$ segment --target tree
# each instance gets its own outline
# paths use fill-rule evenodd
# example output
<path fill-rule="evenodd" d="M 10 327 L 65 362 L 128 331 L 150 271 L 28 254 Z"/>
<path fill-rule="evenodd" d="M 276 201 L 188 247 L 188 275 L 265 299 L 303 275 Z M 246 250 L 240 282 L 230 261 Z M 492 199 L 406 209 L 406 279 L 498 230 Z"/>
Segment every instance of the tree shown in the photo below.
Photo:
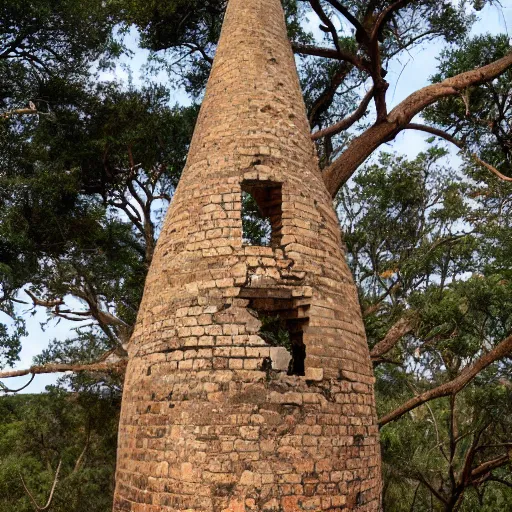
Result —
<path fill-rule="evenodd" d="M 93 1 L 86 6 L 65 0 L 27 2 L 20 0 L 1 4 L 0 11 L 2 26 L 0 33 L 0 73 L 2 80 L 0 87 L 0 210 L 5 213 L 11 199 L 12 189 L 9 183 L 13 178 L 12 169 L 29 173 L 33 163 L 28 154 L 27 142 L 32 136 L 35 117 L 43 116 L 48 119 L 52 117 L 54 106 L 65 100 L 90 73 L 90 66 L 101 57 L 104 65 L 121 51 L 119 44 L 115 42 L 112 33 L 116 20 L 113 10 L 100 1 Z M 10 237 L 7 232 L 13 233 L 13 227 L 4 218 L 0 230 L 0 311 L 13 319 L 15 323 L 14 331 L 7 328 L 5 324 L 0 324 L 0 343 L 2 347 L 2 358 L 9 365 L 16 360 L 20 345 L 20 339 L 25 333 L 23 319 L 15 313 L 16 292 L 30 280 L 38 265 L 36 252 L 27 251 L 26 240 L 20 232 Z M 70 187 L 70 178 L 64 181 Z"/>
<path fill-rule="evenodd" d="M 63 364 L 93 362 L 95 358 L 114 351 L 118 357 L 124 355 L 123 345 L 128 341 L 140 300 L 145 276 L 151 260 L 161 213 L 171 198 L 183 165 L 197 109 L 169 107 L 169 93 L 162 87 L 123 91 L 116 84 L 98 86 L 90 91 L 77 89 L 72 99 L 53 108 L 58 121 L 43 118 L 36 127 L 31 127 L 19 137 L 27 149 L 20 155 L 17 147 L 13 150 L 11 164 L 0 179 L 7 194 L 0 208 L 4 244 L 15 257 L 5 261 L 3 280 L 5 304 L 12 308 L 13 303 L 22 300 L 47 309 L 52 318 L 72 320 L 82 326 L 84 321 L 93 320 L 95 324 L 95 351 L 85 342 L 83 353 L 77 353 L 76 344 L 67 359 L 60 345 L 58 361 Z M 17 285 L 8 279 L 20 273 Z M 83 341 L 87 338 L 78 333 L 78 339 Z M 22 295 L 14 293 L 24 286 Z M 6 147 L 6 156 L 12 148 Z"/>
<path fill-rule="evenodd" d="M 512 58 L 507 40 L 503 38 L 499 44 L 491 43 L 492 51 L 482 52 L 477 56 L 466 39 L 474 19 L 474 14 L 488 2 L 462 2 L 456 7 L 450 2 L 423 0 L 419 2 L 403 1 L 341 2 L 337 0 L 284 1 L 293 47 L 296 53 L 304 57 L 300 70 L 309 110 L 312 128 L 319 128 L 312 137 L 319 142 L 324 167 L 324 179 L 333 196 L 367 158 L 383 144 L 392 140 L 402 131 L 419 128 L 411 120 L 430 106 L 446 98 L 465 98 L 470 89 L 491 81 L 510 67 Z M 198 94 L 204 85 L 220 27 L 218 20 L 225 1 L 206 2 L 199 10 L 194 3 L 174 1 L 167 3 L 164 12 L 147 4 L 134 3 L 128 10 L 128 19 L 137 25 L 144 35 L 143 44 L 152 50 L 166 50 L 180 65 L 176 68 L 180 77 L 190 90 Z M 472 61 L 457 67 L 444 66 L 443 79 L 412 94 L 389 112 L 387 106 L 387 68 L 405 52 L 438 39 L 460 46 L 459 55 L 472 56 Z M 321 21 L 320 29 L 326 34 L 321 42 L 302 28 L 301 21 L 313 11 Z M 357 123 L 366 117 L 372 100 L 374 121 L 367 126 Z M 164 29 L 166 16 L 173 16 L 180 30 Z M 349 135 L 349 128 L 359 129 L 357 136 Z"/>
<path fill-rule="evenodd" d="M 105 65 L 109 58 L 119 54 L 121 48 L 112 36 L 112 30 L 117 20 L 115 11 L 109 3 L 94 0 L 85 5 L 67 0 L 35 1 L 15 0 L 1 5 L 0 11 L 3 22 L 0 37 L 0 72 L 2 76 L 2 84 L 0 88 L 0 114 L 4 119 L 15 115 L 49 114 L 54 97 L 44 94 L 46 88 L 55 80 L 75 81 L 89 74 L 90 64 L 101 58 Z"/>
<path fill-rule="evenodd" d="M 508 497 L 510 456 L 510 331 L 512 319 L 512 289 L 509 278 L 510 263 L 505 262 L 506 237 L 495 236 L 490 250 L 491 233 L 501 233 L 509 224 L 503 202 L 481 192 L 481 183 L 475 185 L 440 164 L 444 150 L 433 148 L 411 161 L 383 153 L 378 163 L 363 168 L 354 179 L 353 185 L 339 192 L 339 207 L 350 262 L 357 280 L 377 381 L 377 396 L 380 415 L 385 481 L 384 501 L 387 510 L 430 510 L 430 501 L 436 502 L 436 510 L 472 510 L 487 503 L 488 495 Z M 499 183 L 500 188 L 511 189 L 509 184 Z M 396 505 L 397 494 L 402 505 Z M 491 174 L 488 179 L 496 184 Z"/>

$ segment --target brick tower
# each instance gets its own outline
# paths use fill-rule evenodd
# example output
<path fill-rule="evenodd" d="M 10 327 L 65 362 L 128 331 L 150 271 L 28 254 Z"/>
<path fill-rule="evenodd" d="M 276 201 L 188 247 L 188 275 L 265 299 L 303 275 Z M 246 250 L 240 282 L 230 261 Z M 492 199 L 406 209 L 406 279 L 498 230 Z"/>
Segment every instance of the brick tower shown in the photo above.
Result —
<path fill-rule="evenodd" d="M 131 346 L 122 406 L 114 511 L 146 512 L 359 511 L 379 510 L 380 477 L 379 454 L 370 361 L 356 291 L 342 251 L 338 221 L 318 167 L 280 0 L 230 0 L 220 41 L 185 169 L 156 248 Z M 269 227 L 268 237 L 258 246 L 248 244 L 242 221 L 247 216 L 241 196 L 250 197 Z M 279 327 L 280 337 L 264 334 L 270 320 Z"/>

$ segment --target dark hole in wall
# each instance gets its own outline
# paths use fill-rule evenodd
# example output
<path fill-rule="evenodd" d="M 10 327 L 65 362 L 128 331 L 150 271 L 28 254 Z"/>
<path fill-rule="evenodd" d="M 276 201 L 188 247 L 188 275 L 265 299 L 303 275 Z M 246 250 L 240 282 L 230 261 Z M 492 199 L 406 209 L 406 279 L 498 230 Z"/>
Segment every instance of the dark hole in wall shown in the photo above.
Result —
<path fill-rule="evenodd" d="M 265 181 L 251 180 L 242 182 L 242 213 L 243 243 L 247 245 L 279 247 L 281 239 L 282 217 L 282 187 L 280 183 Z"/>
<path fill-rule="evenodd" d="M 276 347 L 284 347 L 292 357 L 288 369 L 288 375 L 305 376 L 305 369 L 306 347 L 304 343 L 304 332 L 309 320 L 307 313 L 309 306 L 305 305 L 298 305 L 292 298 L 277 298 L 268 296 L 272 290 L 264 289 L 244 289 L 240 296 L 249 299 L 249 308 L 255 312 L 262 323 L 259 334 L 269 345 Z"/>

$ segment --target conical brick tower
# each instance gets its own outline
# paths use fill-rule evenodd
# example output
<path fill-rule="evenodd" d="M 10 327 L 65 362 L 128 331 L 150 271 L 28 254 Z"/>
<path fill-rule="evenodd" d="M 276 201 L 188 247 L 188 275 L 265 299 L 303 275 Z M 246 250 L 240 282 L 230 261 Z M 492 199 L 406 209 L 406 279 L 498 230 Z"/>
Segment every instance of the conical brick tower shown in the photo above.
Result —
<path fill-rule="evenodd" d="M 188 161 L 158 242 L 132 341 L 123 398 L 114 511 L 146 512 L 339 511 L 343 510 L 378 511 L 380 480 L 379 453 L 370 361 L 356 291 L 342 251 L 338 221 L 318 167 L 280 0 L 230 0 L 220 42 L 191 147 Z M 272 231 L 265 247 L 244 243 L 242 193 L 251 195 Z"/>

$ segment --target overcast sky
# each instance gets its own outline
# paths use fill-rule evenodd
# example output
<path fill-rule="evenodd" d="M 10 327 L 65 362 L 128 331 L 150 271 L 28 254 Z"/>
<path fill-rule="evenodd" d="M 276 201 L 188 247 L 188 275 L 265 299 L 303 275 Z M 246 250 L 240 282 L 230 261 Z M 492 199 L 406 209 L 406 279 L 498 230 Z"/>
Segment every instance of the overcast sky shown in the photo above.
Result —
<path fill-rule="evenodd" d="M 386 78 L 390 83 L 388 104 L 391 109 L 414 91 L 428 84 L 428 78 L 436 72 L 436 59 L 443 47 L 442 43 L 434 44 L 430 43 L 423 49 L 419 48 L 404 57 L 402 62 L 395 62 Z M 63 320 L 59 324 L 52 320 L 43 330 L 40 324 L 46 321 L 46 312 L 39 308 L 33 316 L 28 315 L 29 307 L 20 309 L 26 312 L 27 326 L 29 336 L 24 340 L 21 359 L 16 368 L 26 368 L 31 365 L 34 357 L 47 347 L 51 339 L 63 339 L 70 335 L 70 329 L 77 326 Z M 481 19 L 473 27 L 473 35 L 485 33 L 512 33 L 512 0 L 502 0 L 501 6 L 488 6 L 480 13 Z M 129 73 L 125 70 L 129 67 L 135 85 L 141 85 L 141 69 L 147 61 L 148 52 L 137 49 L 137 34 L 132 30 L 126 39 L 127 45 L 135 51 L 131 58 L 124 57 L 114 73 L 103 73 L 102 78 L 108 80 L 128 81 Z M 426 141 L 428 135 L 413 131 L 406 131 L 399 135 L 394 142 L 384 147 L 385 151 L 395 151 L 412 158 L 427 147 Z M 34 382 L 23 392 L 32 393 L 44 391 L 46 385 L 54 383 L 58 377 L 52 375 L 36 376 Z M 171 103 L 190 104 L 190 100 L 184 91 L 176 89 Z M 5 381 L 12 389 L 21 386 L 29 379 L 25 377 Z M 309 27 L 316 32 L 318 28 L 319 20 L 311 17 Z M 163 72 L 153 79 L 160 82 L 167 82 L 167 75 Z M 457 165 L 456 151 L 452 151 L 450 162 L 453 167 Z"/>

